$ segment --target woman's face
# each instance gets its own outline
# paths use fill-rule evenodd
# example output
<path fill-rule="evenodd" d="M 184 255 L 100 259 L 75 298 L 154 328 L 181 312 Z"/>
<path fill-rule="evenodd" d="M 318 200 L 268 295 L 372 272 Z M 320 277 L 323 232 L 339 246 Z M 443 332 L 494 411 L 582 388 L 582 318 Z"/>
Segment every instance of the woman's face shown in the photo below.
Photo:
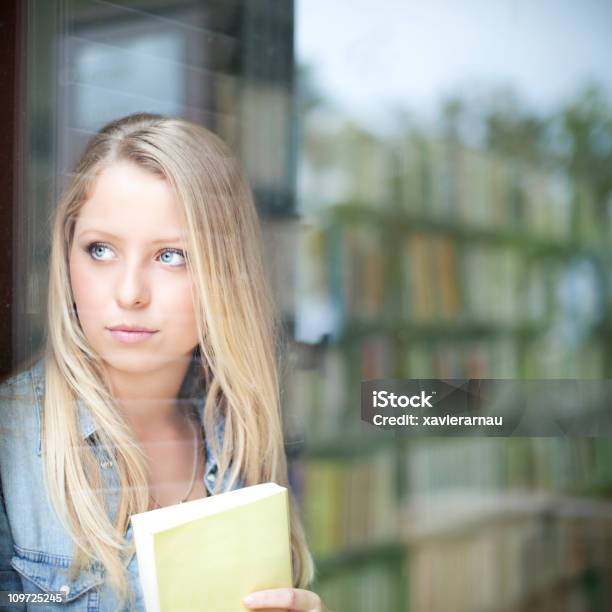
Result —
<path fill-rule="evenodd" d="M 168 183 L 127 160 L 113 164 L 99 174 L 89 198 L 79 211 L 69 258 L 71 285 L 81 327 L 91 346 L 111 368 L 125 372 L 144 373 L 162 368 L 189 355 L 198 342 L 195 314 L 192 297 L 192 279 L 185 262 L 185 225 Z M 135 328 L 148 331 L 128 331 Z"/>

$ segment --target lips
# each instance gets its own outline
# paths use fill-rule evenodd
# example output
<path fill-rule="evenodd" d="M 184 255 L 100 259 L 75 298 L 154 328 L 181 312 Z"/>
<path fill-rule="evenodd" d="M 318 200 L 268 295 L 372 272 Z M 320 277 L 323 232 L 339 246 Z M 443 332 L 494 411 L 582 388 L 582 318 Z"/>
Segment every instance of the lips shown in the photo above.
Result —
<path fill-rule="evenodd" d="M 150 338 L 160 330 L 156 330 L 139 326 L 120 325 L 108 328 L 109 331 L 112 337 L 120 342 L 128 344 L 138 343 L 146 340 Z"/>
<path fill-rule="evenodd" d="M 150 328 L 130 325 L 121 324 L 116 326 L 111 327 L 107 328 L 113 331 L 117 331 L 138 332 L 145 332 L 154 333 L 158 331 Z"/>

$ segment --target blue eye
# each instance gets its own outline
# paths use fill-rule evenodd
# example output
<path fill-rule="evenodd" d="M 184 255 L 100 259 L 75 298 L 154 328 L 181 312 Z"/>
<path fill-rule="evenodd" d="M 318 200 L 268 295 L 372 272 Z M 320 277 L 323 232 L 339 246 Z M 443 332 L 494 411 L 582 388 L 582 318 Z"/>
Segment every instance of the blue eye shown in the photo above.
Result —
<path fill-rule="evenodd" d="M 87 246 L 87 251 L 93 259 L 100 260 L 106 260 L 111 258 L 103 256 L 107 250 L 110 254 L 113 251 L 106 245 L 102 243 L 93 243 Z"/>
<path fill-rule="evenodd" d="M 106 244 L 98 242 L 90 243 L 86 248 L 86 252 L 96 261 L 107 261 L 114 258 L 114 254 L 111 248 Z M 161 262 L 172 267 L 176 267 L 184 265 L 186 262 L 186 257 L 184 252 L 179 249 L 168 248 L 163 250 L 159 256 Z"/>
<path fill-rule="evenodd" d="M 176 249 L 165 249 L 161 254 L 159 260 L 174 267 L 179 266 L 185 264 L 185 255 L 183 251 Z"/>

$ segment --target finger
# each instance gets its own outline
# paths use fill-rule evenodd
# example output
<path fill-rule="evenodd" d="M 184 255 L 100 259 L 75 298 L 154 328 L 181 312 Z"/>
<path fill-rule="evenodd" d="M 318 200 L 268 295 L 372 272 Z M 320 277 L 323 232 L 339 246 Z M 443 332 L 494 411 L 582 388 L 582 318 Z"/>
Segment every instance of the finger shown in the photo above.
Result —
<path fill-rule="evenodd" d="M 254 609 L 274 607 L 297 612 L 317 612 L 320 608 L 320 599 L 318 595 L 310 591 L 294 588 L 280 588 L 254 592 L 246 596 L 243 601 L 248 607 Z"/>

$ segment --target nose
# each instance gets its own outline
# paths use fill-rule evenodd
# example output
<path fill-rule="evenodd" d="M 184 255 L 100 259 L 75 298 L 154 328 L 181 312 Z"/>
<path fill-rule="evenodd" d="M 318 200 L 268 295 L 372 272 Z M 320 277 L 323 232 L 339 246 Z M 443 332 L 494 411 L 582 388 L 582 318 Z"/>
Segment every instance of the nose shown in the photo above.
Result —
<path fill-rule="evenodd" d="M 116 291 L 116 298 L 117 302 L 121 308 L 126 309 L 141 308 L 149 303 L 150 299 L 150 289 L 146 271 L 136 262 L 126 262 L 122 268 L 117 282 Z"/>

